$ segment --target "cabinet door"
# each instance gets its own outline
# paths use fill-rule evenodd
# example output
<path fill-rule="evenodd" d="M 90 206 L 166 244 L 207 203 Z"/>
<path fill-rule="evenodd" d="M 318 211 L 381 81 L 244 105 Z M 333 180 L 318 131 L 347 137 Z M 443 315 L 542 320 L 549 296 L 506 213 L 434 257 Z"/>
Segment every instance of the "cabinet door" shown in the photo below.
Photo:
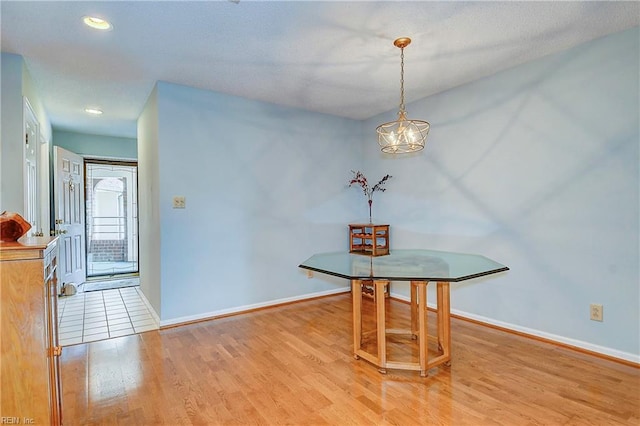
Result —
<path fill-rule="evenodd" d="M 43 259 L 29 259 L 27 260 L 3 260 L 0 265 L 0 284 L 2 288 L 0 292 L 0 333 L 2 344 L 0 348 L 1 352 L 0 373 L 0 404 L 3 418 L 19 417 L 32 419 L 37 424 L 50 424 L 48 368 L 47 347 L 48 324 L 44 315 L 47 309 L 46 286 L 43 285 Z"/>
<path fill-rule="evenodd" d="M 47 256 L 45 263 L 46 315 L 47 319 L 47 345 L 49 382 L 49 386 L 51 422 L 52 425 L 60 425 L 62 422 L 62 394 L 61 390 L 60 363 L 61 348 L 59 344 L 58 334 L 57 277 L 57 265 L 56 246 Z"/>

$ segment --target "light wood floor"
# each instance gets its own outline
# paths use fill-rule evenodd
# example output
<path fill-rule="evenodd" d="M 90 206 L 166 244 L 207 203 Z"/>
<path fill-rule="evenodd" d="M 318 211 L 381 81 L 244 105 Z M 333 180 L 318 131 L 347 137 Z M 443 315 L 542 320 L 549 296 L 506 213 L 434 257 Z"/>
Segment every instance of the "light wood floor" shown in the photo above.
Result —
<path fill-rule="evenodd" d="M 428 378 L 421 378 L 417 372 L 391 371 L 384 376 L 364 360 L 355 360 L 352 355 L 351 295 L 343 294 L 190 325 L 64 348 L 62 359 L 64 425 L 119 424 L 135 425 L 178 424 L 216 425 L 220 424 L 361 425 L 636 425 L 640 424 L 640 370 L 635 368 L 460 320 L 452 319 L 453 366 L 432 369 Z M 404 325 L 409 314 L 408 305 L 390 299 L 390 323 Z M 393 356 L 411 357 L 416 355 L 410 344 L 390 345 Z M 430 314 L 429 319 L 432 324 L 436 316 Z"/>

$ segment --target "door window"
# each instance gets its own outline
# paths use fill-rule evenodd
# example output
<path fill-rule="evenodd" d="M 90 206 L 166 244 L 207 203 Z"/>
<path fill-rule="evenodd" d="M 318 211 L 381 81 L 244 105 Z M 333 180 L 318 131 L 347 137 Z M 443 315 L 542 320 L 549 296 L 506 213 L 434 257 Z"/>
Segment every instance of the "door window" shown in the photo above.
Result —
<path fill-rule="evenodd" d="M 107 162 L 95 160 L 85 160 L 86 201 L 87 273 L 90 277 L 138 273 L 138 229 L 137 164 L 125 162 Z"/>

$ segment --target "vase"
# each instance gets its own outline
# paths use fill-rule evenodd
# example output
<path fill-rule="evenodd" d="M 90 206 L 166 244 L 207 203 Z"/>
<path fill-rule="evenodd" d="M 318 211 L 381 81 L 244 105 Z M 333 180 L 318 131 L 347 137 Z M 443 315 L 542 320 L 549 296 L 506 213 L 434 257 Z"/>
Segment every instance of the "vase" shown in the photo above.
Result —
<path fill-rule="evenodd" d="M 369 223 L 372 224 L 372 200 L 370 199 L 368 200 L 369 210 Z"/>

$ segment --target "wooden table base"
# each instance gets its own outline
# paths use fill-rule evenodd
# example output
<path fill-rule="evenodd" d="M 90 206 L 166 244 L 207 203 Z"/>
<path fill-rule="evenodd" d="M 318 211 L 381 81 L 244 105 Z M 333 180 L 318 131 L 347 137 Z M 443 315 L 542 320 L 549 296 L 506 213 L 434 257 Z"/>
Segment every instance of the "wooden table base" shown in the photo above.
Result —
<path fill-rule="evenodd" d="M 378 367 L 381 373 L 386 373 L 387 368 L 420 371 L 421 377 L 427 377 L 429 369 L 442 364 L 450 365 L 451 357 L 450 310 L 450 286 L 448 282 L 437 282 L 437 338 L 439 355 L 429 361 L 428 351 L 427 290 L 428 281 L 411 281 L 411 330 L 386 328 L 386 313 L 384 289 L 389 284 L 389 280 L 373 280 L 374 293 L 383 297 L 375 297 L 376 313 L 377 357 L 362 348 L 362 294 L 363 280 L 352 280 L 354 357 L 358 359 L 362 358 Z M 386 334 L 393 334 L 406 335 L 412 338 L 410 345 L 416 338 L 419 346 L 419 362 L 403 362 L 387 360 Z"/>

